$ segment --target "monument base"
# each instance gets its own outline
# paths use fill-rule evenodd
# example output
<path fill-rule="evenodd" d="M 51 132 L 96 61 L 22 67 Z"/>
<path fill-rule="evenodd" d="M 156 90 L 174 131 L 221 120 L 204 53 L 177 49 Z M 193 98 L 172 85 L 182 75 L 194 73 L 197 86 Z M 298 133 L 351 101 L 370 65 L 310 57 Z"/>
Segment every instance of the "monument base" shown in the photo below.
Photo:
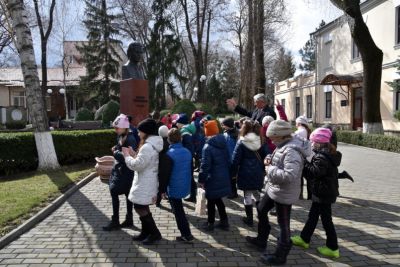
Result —
<path fill-rule="evenodd" d="M 136 125 L 141 121 L 149 117 L 149 101 L 148 80 L 142 80 L 128 79 L 120 81 L 120 110 L 123 114 L 132 116 L 133 120 L 133 124 Z"/>

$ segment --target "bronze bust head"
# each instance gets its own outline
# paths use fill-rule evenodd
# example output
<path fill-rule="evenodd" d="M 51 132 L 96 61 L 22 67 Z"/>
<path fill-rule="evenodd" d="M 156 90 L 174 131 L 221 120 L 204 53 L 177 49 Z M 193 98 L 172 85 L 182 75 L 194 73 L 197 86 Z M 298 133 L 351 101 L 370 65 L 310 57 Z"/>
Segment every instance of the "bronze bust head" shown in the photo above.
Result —
<path fill-rule="evenodd" d="M 123 66 L 122 67 L 122 78 L 123 80 L 128 79 L 145 79 L 143 70 L 141 65 L 140 64 L 143 58 L 144 51 L 144 47 L 141 43 L 136 42 L 132 43 L 128 46 L 127 54 L 129 61 Z"/>

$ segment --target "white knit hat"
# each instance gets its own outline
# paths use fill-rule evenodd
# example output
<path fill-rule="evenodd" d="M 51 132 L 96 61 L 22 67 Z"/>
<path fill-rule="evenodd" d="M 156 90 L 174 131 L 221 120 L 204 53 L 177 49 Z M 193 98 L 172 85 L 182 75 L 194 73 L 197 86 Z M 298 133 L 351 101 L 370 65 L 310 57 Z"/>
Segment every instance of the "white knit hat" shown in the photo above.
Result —
<path fill-rule="evenodd" d="M 160 137 L 164 138 L 168 137 L 168 134 L 169 130 L 167 126 L 163 125 L 159 127 L 158 133 Z"/>
<path fill-rule="evenodd" d="M 306 117 L 303 115 L 301 117 L 300 115 L 297 119 L 296 117 L 296 125 L 297 123 L 301 124 L 308 125 L 308 121 Z"/>
<path fill-rule="evenodd" d="M 269 124 L 273 121 L 274 121 L 274 118 L 271 116 L 265 116 L 262 121 L 262 126 L 266 126 L 264 125 Z"/>
<path fill-rule="evenodd" d="M 292 131 L 291 125 L 287 122 L 283 120 L 276 120 L 274 121 L 273 121 L 269 124 L 266 135 L 268 136 L 266 137 L 281 136 L 287 136 L 291 135 Z"/>

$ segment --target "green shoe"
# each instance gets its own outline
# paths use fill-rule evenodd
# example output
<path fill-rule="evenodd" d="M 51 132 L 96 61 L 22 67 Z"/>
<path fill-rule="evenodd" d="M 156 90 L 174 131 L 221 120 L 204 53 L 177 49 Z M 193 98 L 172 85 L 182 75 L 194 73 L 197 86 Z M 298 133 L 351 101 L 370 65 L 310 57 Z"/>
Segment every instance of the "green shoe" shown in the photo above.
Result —
<path fill-rule="evenodd" d="M 304 248 L 304 249 L 308 249 L 310 245 L 310 244 L 305 242 L 298 234 L 297 236 L 295 236 L 291 237 L 291 239 L 293 243 L 293 245 Z"/>
<path fill-rule="evenodd" d="M 327 257 L 336 259 L 340 257 L 339 249 L 335 250 L 331 250 L 331 249 L 325 246 L 321 247 L 318 247 L 317 250 L 320 254 Z"/>

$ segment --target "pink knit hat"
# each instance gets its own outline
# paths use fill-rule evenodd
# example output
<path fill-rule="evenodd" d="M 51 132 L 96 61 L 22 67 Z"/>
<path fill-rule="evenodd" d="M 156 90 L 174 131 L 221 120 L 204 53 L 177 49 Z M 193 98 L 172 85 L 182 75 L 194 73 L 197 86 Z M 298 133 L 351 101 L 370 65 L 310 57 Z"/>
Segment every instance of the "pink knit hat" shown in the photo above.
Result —
<path fill-rule="evenodd" d="M 128 117 L 124 114 L 120 114 L 114 121 L 113 123 L 113 127 L 115 128 L 119 128 L 128 129 L 129 127 L 130 126 Z"/>
<path fill-rule="evenodd" d="M 317 143 L 330 143 L 330 140 L 332 136 L 332 131 L 326 128 L 317 128 L 311 133 L 310 138 L 311 141 Z"/>

